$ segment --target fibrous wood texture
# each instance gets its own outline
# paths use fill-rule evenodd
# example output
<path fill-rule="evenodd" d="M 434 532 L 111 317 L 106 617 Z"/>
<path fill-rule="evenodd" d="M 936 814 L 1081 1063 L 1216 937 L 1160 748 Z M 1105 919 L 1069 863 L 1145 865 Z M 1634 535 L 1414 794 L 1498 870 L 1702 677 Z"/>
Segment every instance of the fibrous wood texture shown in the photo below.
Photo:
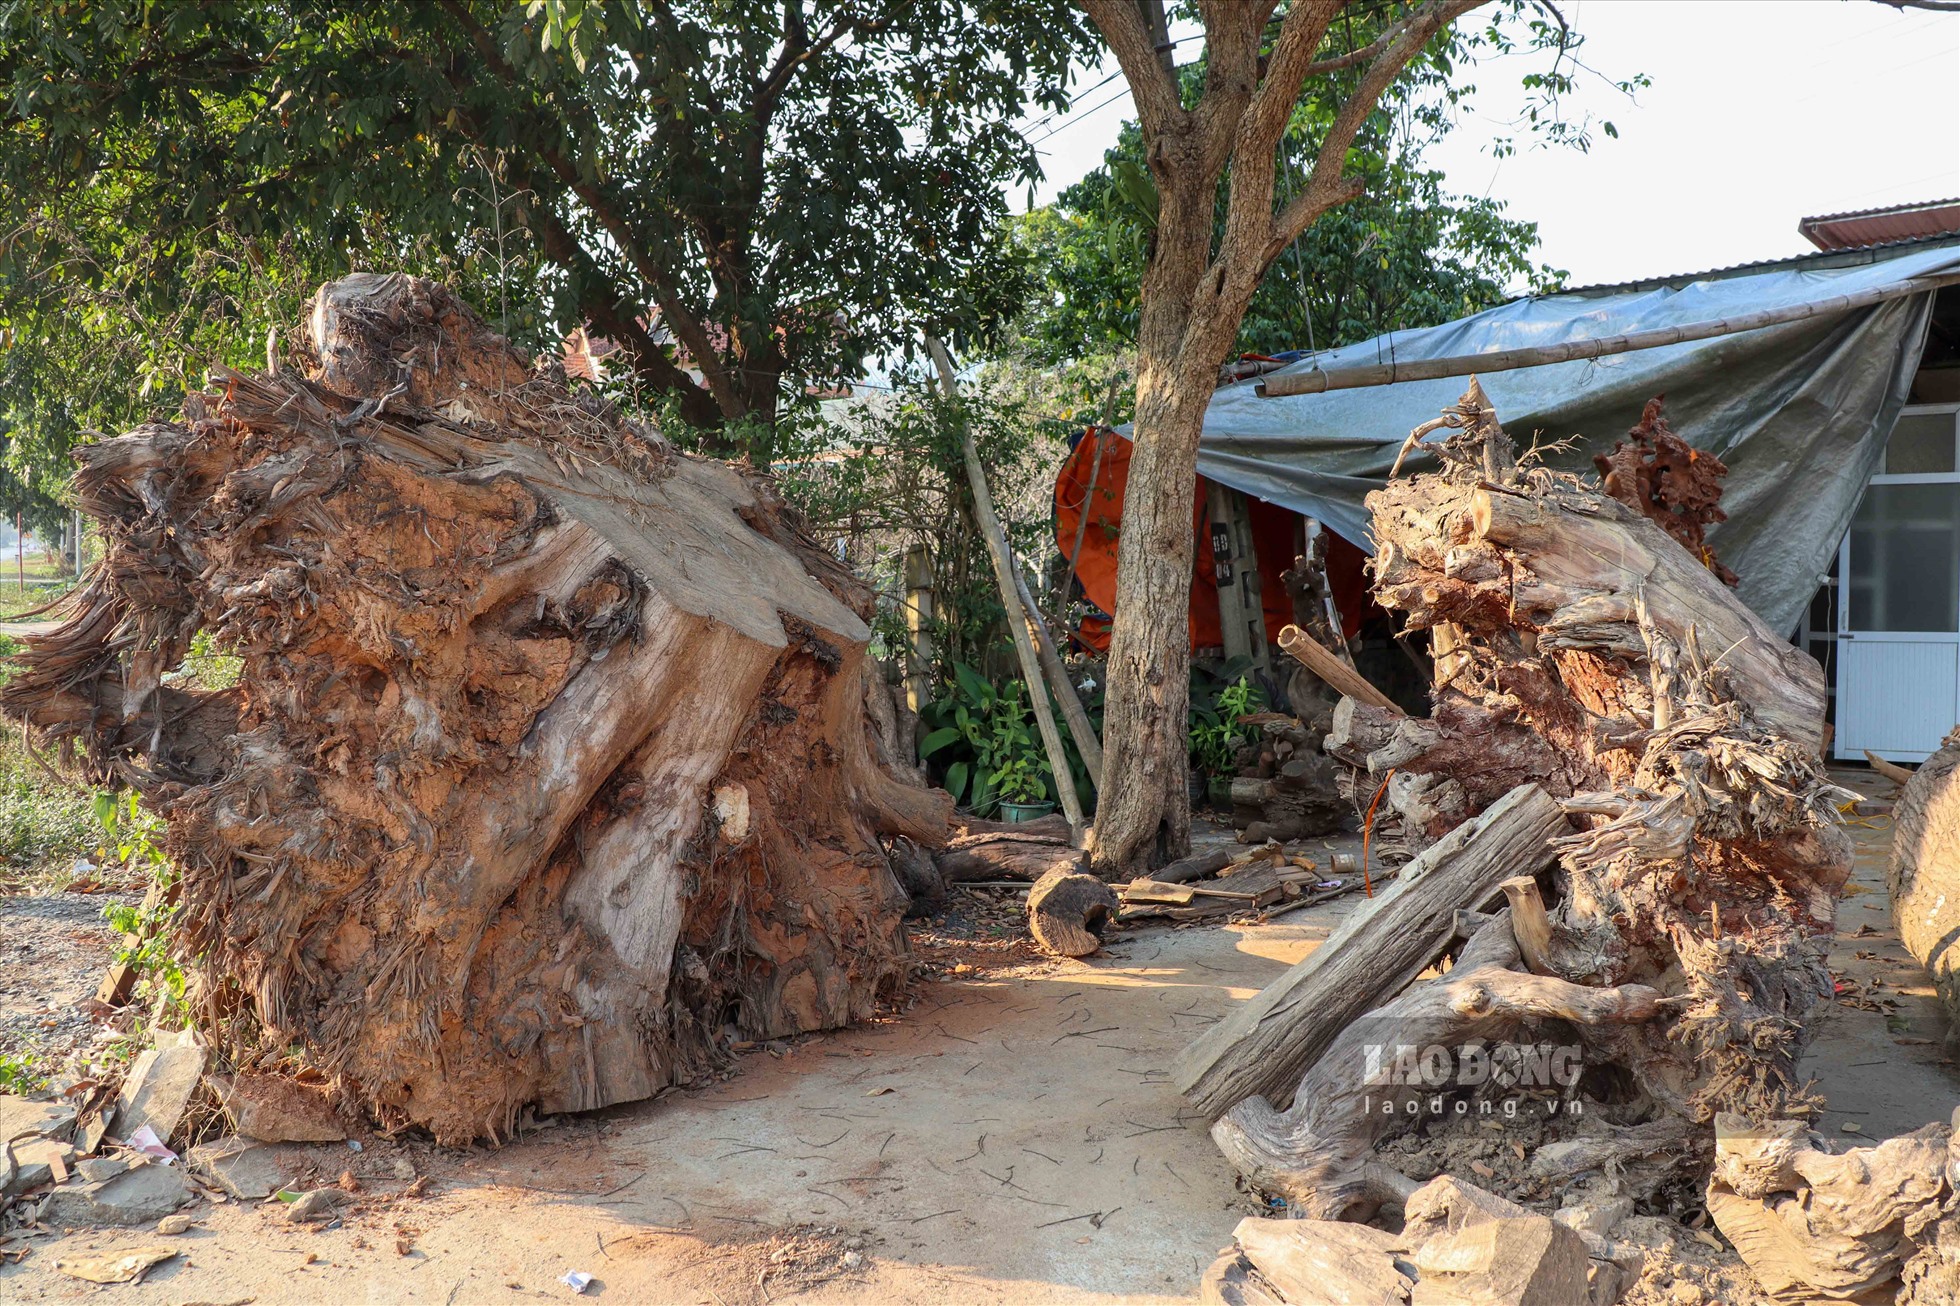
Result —
<path fill-rule="evenodd" d="M 1960 1279 L 1952 1242 L 1960 1176 L 1960 1139 L 1949 1124 L 1936 1124 L 1871 1146 L 1837 1154 L 1808 1135 L 1799 1121 L 1762 1123 L 1727 1114 L 1718 1116 L 1715 1166 L 1707 1187 L 1708 1212 L 1766 1291 L 1779 1301 L 1950 1302 Z M 1908 1291 L 1895 1296 L 1903 1276 Z"/>
<path fill-rule="evenodd" d="M 1557 803 L 1535 786 L 1522 787 L 1409 863 L 1372 898 L 1359 905 L 1326 942 L 1180 1052 L 1171 1067 L 1172 1082 L 1201 1110 L 1215 1118 L 1248 1098 L 1290 1102 L 1303 1075 L 1356 1019 L 1401 991 L 1434 962 L 1451 940 L 1456 909 L 1483 904 L 1512 876 L 1535 873 L 1551 863 L 1551 840 L 1571 830 Z"/>
<path fill-rule="evenodd" d="M 32 645 L 4 703 L 36 732 L 132 784 L 167 821 L 166 849 L 183 877 L 185 940 L 209 1017 L 238 1045 L 301 1042 L 388 1122 L 425 1124 L 446 1141 L 505 1134 L 524 1105 L 577 1110 L 642 1097 L 712 1067 L 723 1023 L 768 1038 L 866 1017 L 905 972 L 904 904 L 878 836 L 944 842 L 951 803 L 881 768 L 866 705 L 869 592 L 808 540 L 764 477 L 679 454 L 517 354 L 439 285 L 363 274 L 323 287 L 307 325 L 307 374 L 221 375 L 222 390 L 188 399 L 183 424 L 154 424 L 82 450 L 77 491 L 109 543 L 68 624 Z M 237 688 L 204 694 L 167 679 L 200 630 L 244 660 Z"/>
<path fill-rule="evenodd" d="M 1954 730 L 1908 780 L 1893 812 L 1895 831 L 1887 869 L 1894 917 L 1903 943 L 1926 968 L 1956 1027 L 1960 1029 L 1960 775 L 1960 729 Z"/>
<path fill-rule="evenodd" d="M 1673 996 L 1670 1016 L 1625 1029 L 1593 1031 L 1595 1052 L 1628 1067 L 1647 1096 L 1700 1120 L 1723 1108 L 1772 1117 L 1798 1088 L 1792 1076 L 1809 1012 L 1833 991 L 1823 957 L 1851 854 L 1833 805 L 1854 796 L 1827 783 L 1820 754 L 1825 686 L 1819 666 L 1764 625 L 1701 563 L 1649 518 L 1574 479 L 1520 463 L 1475 381 L 1461 403 L 1444 415 L 1443 472 L 1395 481 L 1368 497 L 1377 540 L 1376 597 L 1412 626 L 1448 634 L 1437 660 L 1433 745 L 1397 723 L 1349 724 L 1348 736 L 1403 775 L 1427 775 L 1430 795 L 1452 782 L 1471 811 L 1490 775 L 1537 780 L 1588 828 L 1558 842 L 1562 870 L 1543 945 L 1550 974 L 1588 985 L 1654 984 Z M 1433 836 L 1464 814 L 1423 810 Z"/>

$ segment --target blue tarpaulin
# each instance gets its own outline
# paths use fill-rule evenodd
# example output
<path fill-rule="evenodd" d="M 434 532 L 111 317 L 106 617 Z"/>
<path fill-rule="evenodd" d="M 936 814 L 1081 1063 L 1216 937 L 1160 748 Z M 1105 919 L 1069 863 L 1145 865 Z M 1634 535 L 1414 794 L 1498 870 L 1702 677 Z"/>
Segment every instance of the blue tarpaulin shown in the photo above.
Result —
<path fill-rule="evenodd" d="M 1692 445 L 1716 453 L 1730 468 L 1723 503 L 1730 519 L 1709 532 L 1710 545 L 1741 578 L 1740 595 L 1775 628 L 1792 630 L 1827 569 L 1910 390 L 1930 316 L 1932 293 L 1923 291 L 1836 315 L 1607 357 L 1490 373 L 1480 379 L 1502 422 L 1521 447 L 1578 436 L 1575 450 L 1547 458 L 1552 465 L 1586 470 L 1635 423 L 1646 400 L 1663 393 L 1669 424 Z M 1207 411 L 1198 460 L 1200 474 L 1321 520 L 1357 544 L 1370 548 L 1364 495 L 1381 485 L 1404 438 L 1462 395 L 1465 379 L 1451 377 L 1280 398 L 1259 398 L 1251 380 L 1220 388 Z M 1874 251 L 1858 266 L 1793 267 L 1711 277 L 1665 288 L 1582 292 L 1523 299 L 1441 326 L 1395 333 L 1290 364 L 1285 373 L 1519 349 L 1719 319 L 1871 289 L 1908 278 L 1960 273 L 1960 247 Z M 1434 466 L 1426 455 L 1413 455 L 1403 472 Z"/>

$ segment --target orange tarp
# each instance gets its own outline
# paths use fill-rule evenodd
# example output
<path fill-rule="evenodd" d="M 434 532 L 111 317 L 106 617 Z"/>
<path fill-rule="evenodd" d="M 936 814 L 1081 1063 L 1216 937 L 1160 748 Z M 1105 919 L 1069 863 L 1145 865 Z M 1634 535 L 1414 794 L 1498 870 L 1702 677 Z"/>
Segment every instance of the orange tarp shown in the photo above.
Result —
<path fill-rule="evenodd" d="M 1099 441 L 1103 450 L 1076 574 L 1088 599 L 1105 612 L 1115 612 L 1117 546 L 1132 446 L 1128 439 L 1107 431 L 1085 435 L 1062 465 L 1054 489 L 1058 547 L 1066 559 L 1074 545 Z M 1293 620 L 1292 606 L 1279 574 L 1293 563 L 1299 543 L 1300 516 L 1290 510 L 1248 497 L 1248 515 L 1259 566 L 1266 629 L 1274 634 Z M 1206 512 L 1206 481 L 1197 479 L 1193 525 L 1197 547 L 1190 603 L 1191 640 L 1193 649 L 1215 649 L 1222 645 L 1218 592 Z M 1356 635 L 1365 595 L 1361 551 L 1337 535 L 1329 534 L 1328 569 L 1348 637 Z M 1108 623 L 1087 621 L 1076 637 L 1099 652 L 1107 649 Z"/>

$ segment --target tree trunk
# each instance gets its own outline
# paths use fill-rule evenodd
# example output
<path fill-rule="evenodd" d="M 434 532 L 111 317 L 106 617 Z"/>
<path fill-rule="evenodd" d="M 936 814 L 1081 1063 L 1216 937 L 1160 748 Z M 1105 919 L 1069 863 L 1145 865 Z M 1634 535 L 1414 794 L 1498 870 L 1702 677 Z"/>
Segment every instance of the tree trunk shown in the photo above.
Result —
<path fill-rule="evenodd" d="M 446 1142 L 506 1135 L 526 1104 L 561 1112 L 640 1098 L 718 1066 L 723 1025 L 768 1038 L 864 1019 L 907 975 L 902 895 L 878 838 L 900 834 L 934 848 L 947 836 L 951 803 L 882 769 L 866 707 L 869 592 L 803 534 L 766 479 L 686 456 L 520 357 L 439 285 L 364 274 L 324 287 L 310 313 L 310 375 L 227 376 L 224 393 L 189 397 L 183 425 L 150 425 L 82 451 L 78 491 L 109 542 L 72 621 L 32 646 L 3 703 L 37 732 L 132 784 L 167 821 L 166 849 L 183 878 L 183 939 L 206 1017 L 239 1057 L 299 1041 L 391 1125 L 423 1124 Z M 207 693 L 166 679 L 200 630 L 244 659 L 237 688 Z"/>
<path fill-rule="evenodd" d="M 1118 549 L 1118 576 L 1104 712 L 1105 773 L 1089 848 L 1097 872 L 1107 878 L 1127 878 L 1186 855 L 1190 847 L 1188 704 L 1190 656 L 1188 605 L 1196 549 L 1193 528 L 1196 449 L 1216 362 L 1207 363 L 1205 380 L 1196 386 L 1178 381 L 1169 361 L 1146 351 L 1141 357 L 1137 418 Z"/>

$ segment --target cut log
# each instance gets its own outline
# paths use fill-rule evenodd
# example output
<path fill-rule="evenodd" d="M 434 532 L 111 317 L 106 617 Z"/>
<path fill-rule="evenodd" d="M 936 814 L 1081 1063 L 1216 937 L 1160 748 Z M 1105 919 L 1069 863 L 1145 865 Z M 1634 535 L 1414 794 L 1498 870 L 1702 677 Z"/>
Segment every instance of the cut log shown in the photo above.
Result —
<path fill-rule="evenodd" d="M 1894 917 L 1903 945 L 1924 965 L 1949 1015 L 1950 1029 L 1960 1030 L 1960 776 L 1960 728 L 1943 739 L 1941 747 L 1910 776 L 1893 811 L 1894 831 L 1888 866 L 1888 882 Z M 1951 1032 L 1948 1043 L 1960 1042 Z"/>
<path fill-rule="evenodd" d="M 1728 1108 L 1771 1119 L 1806 1099 L 1795 1069 L 1811 1012 L 1833 992 L 1824 958 L 1851 855 L 1835 807 L 1854 795 L 1829 783 L 1820 753 L 1827 688 L 1820 667 L 1761 621 L 1698 559 L 1652 520 L 1573 477 L 1522 465 L 1475 382 L 1442 422 L 1456 433 L 1437 447 L 1444 471 L 1394 482 L 1371 494 L 1377 599 L 1412 627 L 1438 633 L 1437 744 L 1398 759 L 1397 785 L 1413 770 L 1428 784 L 1458 783 L 1471 798 L 1494 770 L 1531 776 L 1588 828 L 1560 842 L 1562 870 L 1548 908 L 1550 965 L 1563 979 L 1604 986 L 1638 983 L 1664 987 L 1678 1002 L 1666 1019 L 1602 1035 L 1589 1054 L 1628 1069 L 1637 1098 L 1700 1121 Z"/>
<path fill-rule="evenodd" d="M 1559 805 L 1536 786 L 1522 786 L 1472 822 L 1465 824 L 1405 866 L 1375 897 L 1360 904 L 1324 944 L 1180 1052 L 1171 1065 L 1171 1080 L 1202 1111 L 1214 1118 L 1255 1094 L 1283 1103 L 1344 1027 L 1411 983 L 1442 954 L 1454 936 L 1454 911 L 1479 907 L 1498 895 L 1503 882 L 1516 875 L 1534 873 L 1552 864 L 1552 840 L 1571 831 Z"/>
<path fill-rule="evenodd" d="M 1113 888 L 1094 876 L 1058 868 L 1044 875 L 1028 893 L 1027 910 L 1031 931 L 1037 943 L 1047 952 L 1066 957 L 1089 956 L 1101 946 L 1102 937 L 1121 905 Z"/>
<path fill-rule="evenodd" d="M 933 856 L 940 875 L 946 884 L 1007 879 L 1035 882 L 1054 869 L 1077 871 L 1086 865 L 1085 855 L 1065 844 L 1045 839 L 997 836 L 963 839 L 959 846 L 940 850 Z"/>
<path fill-rule="evenodd" d="M 444 287 L 400 276 L 359 275 L 325 286 L 311 306 L 308 374 L 221 374 L 222 390 L 187 398 L 184 425 L 154 424 L 79 451 L 78 495 L 107 542 L 68 623 L 30 645 L 3 704 L 35 732 L 133 785 L 168 824 L 164 847 L 183 878 L 182 947 L 214 1030 L 273 1048 L 299 1042 L 388 1125 L 424 1124 L 446 1143 L 507 1135 L 526 1104 L 561 1112 L 642 1098 L 717 1067 L 724 1023 L 755 1039 L 828 1028 L 866 1017 L 907 975 L 901 894 L 878 838 L 900 834 L 935 848 L 950 828 L 950 799 L 884 771 L 866 709 L 870 592 L 801 531 L 769 481 L 737 467 L 690 458 L 508 347 Z M 244 660 L 238 687 L 209 694 L 163 683 L 201 630 Z"/>
<path fill-rule="evenodd" d="M 1392 714 L 1401 715 L 1403 710 L 1350 666 L 1320 644 L 1298 626 L 1288 625 L 1279 632 L 1277 641 L 1280 649 L 1299 661 L 1329 685 L 1347 697 L 1353 698 Z"/>
<path fill-rule="evenodd" d="M 1236 849 L 1217 848 L 1178 860 L 1152 872 L 1149 878 L 1162 884 L 1180 884 L 1215 874 L 1231 864 L 1236 854 Z"/>

